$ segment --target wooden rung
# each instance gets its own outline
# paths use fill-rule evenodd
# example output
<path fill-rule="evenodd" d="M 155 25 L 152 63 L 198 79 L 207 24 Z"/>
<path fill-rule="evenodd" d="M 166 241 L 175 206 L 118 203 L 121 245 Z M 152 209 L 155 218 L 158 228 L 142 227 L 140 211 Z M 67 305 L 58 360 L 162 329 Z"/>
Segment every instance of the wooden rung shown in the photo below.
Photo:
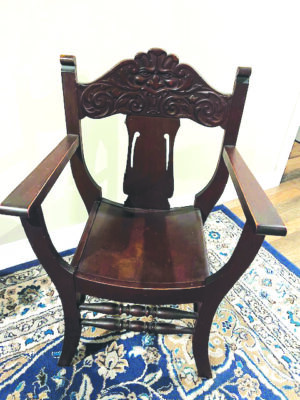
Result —
<path fill-rule="evenodd" d="M 102 303 L 86 303 L 79 306 L 80 310 L 86 310 L 111 315 L 119 315 L 124 314 L 131 315 L 136 317 L 145 316 L 151 316 L 164 319 L 196 319 L 198 315 L 196 312 L 190 312 L 182 310 L 165 307 L 136 305 L 128 305 L 113 303 L 104 302 Z"/>
<path fill-rule="evenodd" d="M 82 325 L 87 326 L 92 326 L 97 327 L 108 330 L 114 330 L 118 331 L 125 330 L 139 332 L 159 333 L 166 334 L 192 334 L 195 328 L 191 327 L 180 326 L 168 323 L 147 322 L 139 321 L 132 321 L 123 319 L 105 318 L 101 318 L 99 319 L 84 319 L 81 321 Z"/>

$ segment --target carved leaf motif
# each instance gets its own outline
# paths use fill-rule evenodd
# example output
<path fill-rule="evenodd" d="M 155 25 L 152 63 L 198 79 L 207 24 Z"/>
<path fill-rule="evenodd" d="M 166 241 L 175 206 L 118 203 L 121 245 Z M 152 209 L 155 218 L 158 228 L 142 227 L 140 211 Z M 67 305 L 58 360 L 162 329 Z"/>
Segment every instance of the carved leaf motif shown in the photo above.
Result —
<path fill-rule="evenodd" d="M 82 117 L 101 118 L 118 113 L 149 116 L 174 117 L 189 118 L 207 126 L 224 126 L 226 122 L 231 96 L 221 94 L 213 89 L 188 65 L 180 64 L 176 56 L 166 54 L 163 50 L 155 49 L 145 53 L 140 53 L 132 60 L 122 62 L 105 75 L 94 82 L 86 85 L 79 85 L 79 91 L 81 95 L 80 102 Z"/>

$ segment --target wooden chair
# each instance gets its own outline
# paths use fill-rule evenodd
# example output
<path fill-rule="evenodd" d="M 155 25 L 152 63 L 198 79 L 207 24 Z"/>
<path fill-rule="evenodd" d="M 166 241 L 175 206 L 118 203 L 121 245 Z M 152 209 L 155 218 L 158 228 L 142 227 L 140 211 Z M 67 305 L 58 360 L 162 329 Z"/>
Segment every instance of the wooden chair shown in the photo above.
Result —
<path fill-rule="evenodd" d="M 59 365 L 65 366 L 70 364 L 79 343 L 82 325 L 91 325 L 112 330 L 147 331 L 166 334 L 193 334 L 193 351 L 199 376 L 211 377 L 208 349 L 209 333 L 215 312 L 222 299 L 251 263 L 258 251 L 266 234 L 285 235 L 286 229 L 277 213 L 249 170 L 235 147 L 251 72 L 250 68 L 238 68 L 233 93 L 229 95 L 221 94 L 212 88 L 188 65 L 180 64 L 176 56 L 167 54 L 161 49 L 153 49 L 146 53 L 140 53 L 132 60 L 123 61 L 102 77 L 89 84 L 77 83 L 75 56 L 61 56 L 62 75 L 67 131 L 67 135 L 41 163 L 0 205 L 0 213 L 19 216 L 34 251 L 54 283 L 60 296 L 64 312 L 65 334 Z M 221 126 L 225 132 L 218 164 L 211 180 L 203 190 L 196 194 L 194 204 L 187 207 L 170 209 L 168 199 L 173 195 L 173 146 L 180 123 L 180 118 L 188 118 L 208 127 Z M 87 170 L 82 149 L 80 120 L 86 117 L 102 118 L 119 113 L 125 114 L 129 137 L 127 164 L 124 179 L 124 193 L 128 195 L 124 205 L 113 202 L 102 197 L 101 189 L 94 181 Z M 40 205 L 69 160 L 74 179 L 89 215 L 82 237 L 70 266 L 56 251 L 48 234 Z M 230 173 L 246 217 L 246 222 L 238 243 L 229 261 L 215 274 L 210 275 L 203 231 L 203 224 L 225 188 Z M 79 310 L 90 310 L 109 315 L 124 314 L 135 316 L 149 315 L 169 319 L 190 318 L 196 320 L 193 328 L 167 323 L 132 321 L 109 317 L 96 319 L 81 319 Z M 194 303 L 194 312 L 158 306 L 178 303 Z M 121 303 L 85 303 L 86 294 L 116 301 Z M 125 305 L 136 302 L 141 305 Z"/>

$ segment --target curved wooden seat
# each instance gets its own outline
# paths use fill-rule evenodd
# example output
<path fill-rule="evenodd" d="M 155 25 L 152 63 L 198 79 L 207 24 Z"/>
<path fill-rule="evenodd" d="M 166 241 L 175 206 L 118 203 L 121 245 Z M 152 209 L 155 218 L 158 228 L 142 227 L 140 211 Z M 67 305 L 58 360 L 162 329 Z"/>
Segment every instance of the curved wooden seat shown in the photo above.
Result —
<path fill-rule="evenodd" d="M 76 268 L 75 277 L 82 280 L 88 280 L 119 287 L 163 289 L 201 287 L 209 274 L 208 262 L 206 255 L 201 212 L 192 206 L 168 210 L 146 210 L 129 208 L 106 200 L 96 203 L 87 223 L 86 228 L 73 260 L 73 264 Z"/>

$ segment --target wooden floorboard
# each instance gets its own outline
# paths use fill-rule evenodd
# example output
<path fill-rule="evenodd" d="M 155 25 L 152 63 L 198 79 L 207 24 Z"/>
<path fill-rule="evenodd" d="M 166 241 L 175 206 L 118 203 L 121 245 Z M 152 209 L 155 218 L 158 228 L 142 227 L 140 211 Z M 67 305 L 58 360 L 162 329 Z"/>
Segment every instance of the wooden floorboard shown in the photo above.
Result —
<path fill-rule="evenodd" d="M 299 177 L 280 184 L 278 187 L 267 190 L 266 193 L 278 211 L 284 222 L 286 224 L 288 233 L 286 237 L 267 236 L 266 240 L 276 248 L 276 249 L 297 266 L 300 266 L 300 177 Z M 225 203 L 228 208 L 243 220 L 245 220 L 238 199 Z"/>
<path fill-rule="evenodd" d="M 285 170 L 283 174 L 282 181 L 280 182 L 285 182 L 300 177 L 300 143 L 295 141 L 290 154 Z"/>
<path fill-rule="evenodd" d="M 291 153 L 289 157 L 290 159 L 295 158 L 300 158 L 300 142 L 295 141 L 292 148 Z M 289 160 L 288 162 L 287 166 L 289 164 Z"/>

